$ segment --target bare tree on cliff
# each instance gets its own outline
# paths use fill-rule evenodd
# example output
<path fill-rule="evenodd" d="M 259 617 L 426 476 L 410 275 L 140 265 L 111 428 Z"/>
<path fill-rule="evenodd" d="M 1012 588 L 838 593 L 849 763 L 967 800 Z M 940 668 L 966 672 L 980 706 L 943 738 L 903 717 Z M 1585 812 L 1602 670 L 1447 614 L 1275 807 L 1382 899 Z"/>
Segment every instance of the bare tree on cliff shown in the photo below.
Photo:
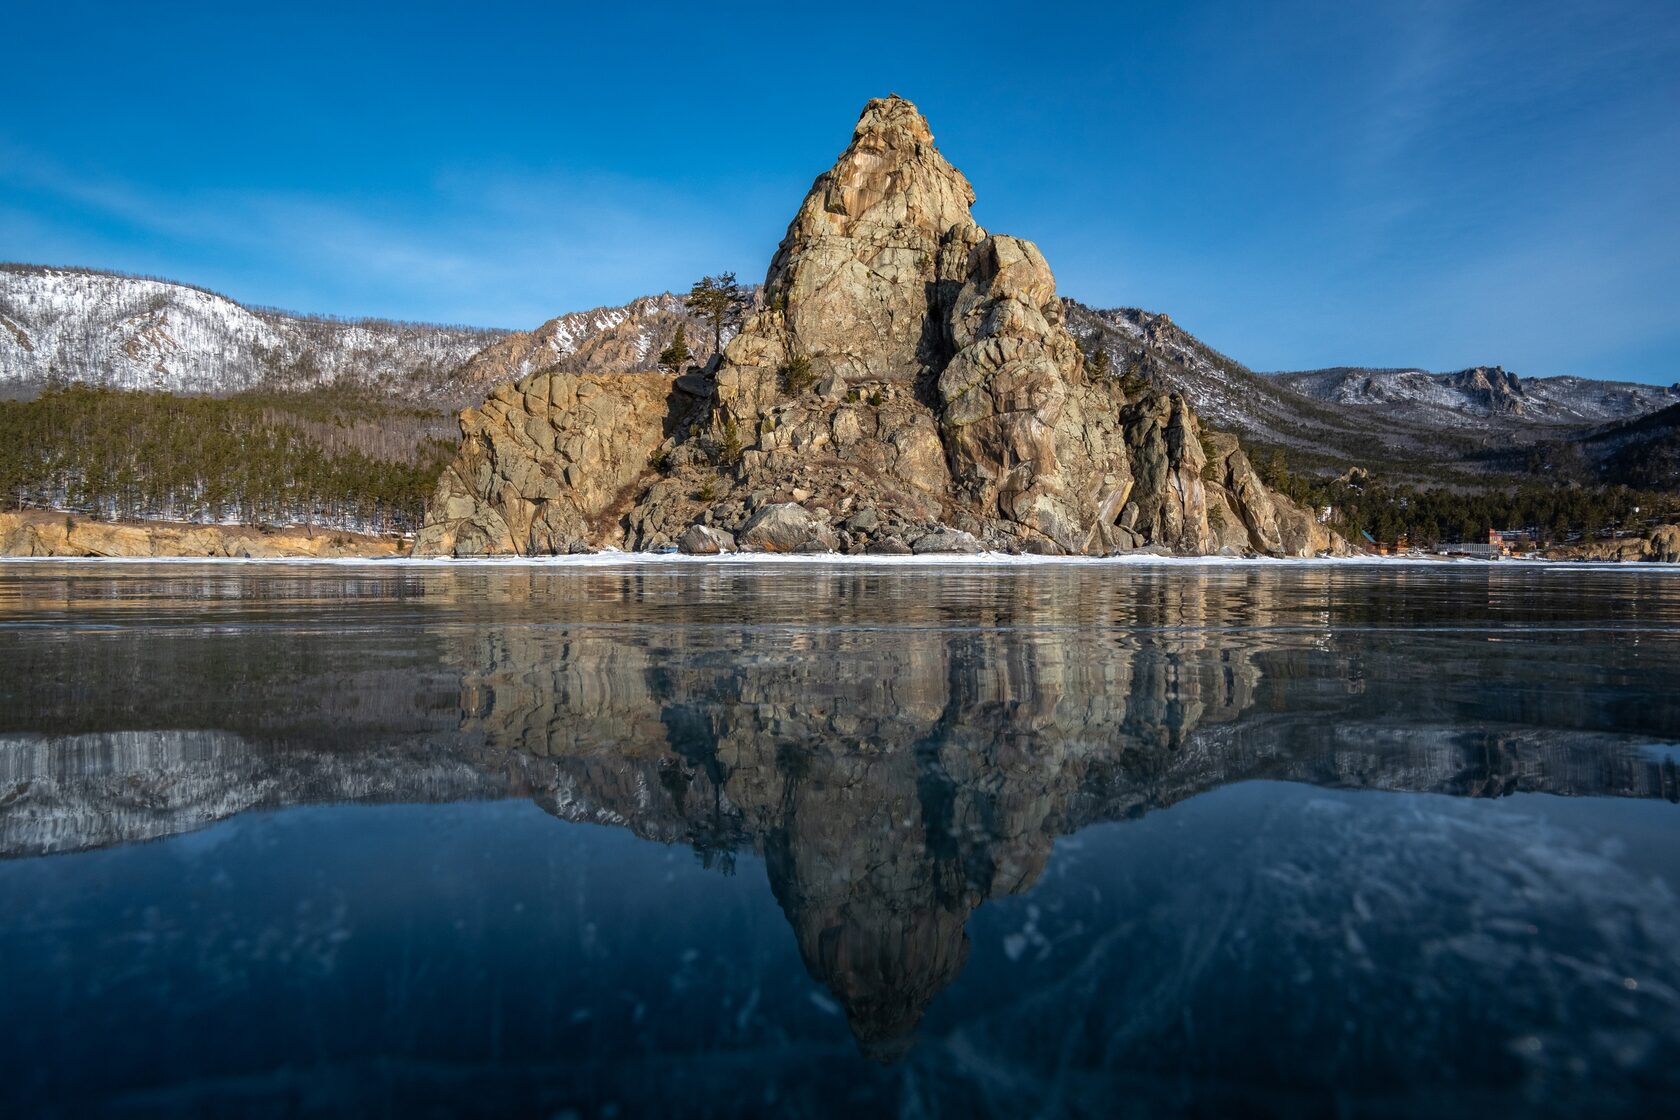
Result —
<path fill-rule="evenodd" d="M 684 326 L 679 325 L 671 343 L 662 350 L 658 357 L 658 364 L 674 375 L 679 373 L 692 357 L 692 353 L 687 343 Z"/>
<path fill-rule="evenodd" d="M 711 325 L 714 336 L 714 352 L 720 351 L 722 334 L 725 328 L 739 324 L 748 303 L 748 298 L 731 271 L 715 276 L 706 276 L 694 284 L 685 300 L 686 306 Z"/>

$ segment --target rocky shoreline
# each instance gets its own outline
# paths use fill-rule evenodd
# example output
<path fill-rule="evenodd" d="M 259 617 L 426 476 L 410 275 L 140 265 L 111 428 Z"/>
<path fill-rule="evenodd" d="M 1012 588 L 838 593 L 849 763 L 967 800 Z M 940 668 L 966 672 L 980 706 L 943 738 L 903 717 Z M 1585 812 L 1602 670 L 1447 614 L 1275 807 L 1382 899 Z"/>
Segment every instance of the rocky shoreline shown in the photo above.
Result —
<path fill-rule="evenodd" d="M 0 558 L 119 559 L 449 559 L 411 551 L 406 539 L 321 528 L 218 525 L 157 521 L 102 522 L 61 511 L 0 512 Z M 692 526 L 672 545 L 639 553 L 677 552 L 691 556 L 804 554 L 818 560 L 822 555 L 912 559 L 947 559 L 1011 554 L 968 533 L 934 524 L 908 527 L 895 522 L 885 538 L 869 534 L 883 525 L 871 507 L 841 504 L 837 510 L 823 512 L 836 519 L 837 528 L 795 502 L 764 503 L 737 535 L 704 523 Z M 1545 563 L 1680 563 L 1680 525 L 1654 527 L 1648 536 L 1551 547 L 1537 558 Z M 1455 562 L 1445 557 L 1389 557 L 1344 548 L 1336 556 L 1398 563 Z M 1141 548 L 1122 554 L 1142 558 L 1175 555 L 1165 548 Z M 1209 555 L 1235 560 L 1258 553 L 1229 550 Z M 860 538 L 872 544 L 866 548 L 854 547 Z M 578 555 L 600 551 L 577 548 Z"/>
<path fill-rule="evenodd" d="M 1653 527 L 1646 537 L 1625 537 L 1612 540 L 1559 545 L 1544 549 L 1541 559 L 1563 562 L 1639 562 L 1680 563 L 1680 525 L 1661 525 Z"/>
<path fill-rule="evenodd" d="M 210 525 L 169 522 L 101 522 L 53 511 L 0 512 L 0 557 L 123 558 L 374 559 L 407 555 L 407 544 L 397 537 L 363 535 L 334 529 L 293 527 L 274 528 L 240 525 Z"/>
<path fill-rule="evenodd" d="M 0 559 L 207 559 L 436 560 L 519 559 L 511 556 L 416 556 L 403 538 L 357 534 L 337 530 L 228 525 L 219 526 L 170 522 L 85 522 L 61 511 L 0 512 Z M 842 542 L 794 504 L 769 505 L 741 539 L 709 526 L 692 526 L 675 545 L 656 550 L 583 550 L 569 555 L 630 560 L 655 559 L 675 553 L 691 558 L 734 556 L 742 559 L 787 556 L 807 559 L 932 561 L 1054 558 L 988 548 L 970 534 L 934 527 L 868 550 L 805 547 L 811 532 L 839 547 Z M 1646 537 L 1557 546 L 1520 561 L 1481 561 L 1582 564 L 1680 564 L 1680 526 L 1658 526 Z M 1425 554 L 1389 556 L 1349 549 L 1323 558 L 1386 564 L 1463 564 L 1464 558 Z M 1175 554 L 1162 548 L 1143 548 L 1109 558 L 1172 558 Z M 1254 553 L 1222 552 L 1205 556 L 1213 560 L 1266 559 Z M 781 534 L 792 534 L 798 548 L 775 548 Z M 526 558 L 559 560 L 564 556 L 538 555 Z"/>

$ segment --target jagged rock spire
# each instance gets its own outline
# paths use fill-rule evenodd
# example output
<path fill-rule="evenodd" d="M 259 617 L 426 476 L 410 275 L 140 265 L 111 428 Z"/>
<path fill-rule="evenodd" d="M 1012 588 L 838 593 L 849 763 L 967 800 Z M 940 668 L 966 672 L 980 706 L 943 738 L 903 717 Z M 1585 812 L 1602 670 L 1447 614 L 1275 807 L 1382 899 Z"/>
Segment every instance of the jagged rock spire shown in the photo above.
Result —
<path fill-rule="evenodd" d="M 728 351 L 720 379 L 720 400 L 749 423 L 768 403 L 764 372 L 803 358 L 821 375 L 868 383 L 923 380 L 923 397 L 939 403 L 944 470 L 935 479 L 971 509 L 982 526 L 1006 529 L 1026 545 L 1051 551 L 1081 552 L 1114 547 L 1110 532 L 1093 522 L 1099 511 L 1118 506 L 1132 478 L 1119 440 L 1071 456 L 1058 454 L 1058 442 L 1079 443 L 1078 431 L 1057 438 L 1071 388 L 1083 382 L 1083 356 L 1066 330 L 1050 267 L 1030 241 L 988 234 L 972 219 L 973 188 L 937 150 L 926 121 L 910 102 L 895 95 L 866 104 L 847 150 L 813 183 L 768 271 L 769 310 L 751 323 Z"/>
<path fill-rule="evenodd" d="M 1260 485 L 1235 443 L 1206 436 L 1183 398 L 1088 374 L 1044 256 L 1030 241 L 985 232 L 972 218 L 974 190 L 936 148 L 927 122 L 910 102 L 896 95 L 868 102 L 844 151 L 804 198 L 769 268 L 764 303 L 702 376 L 637 385 L 620 375 L 578 385 L 555 374 L 534 374 L 463 416 L 463 453 L 441 484 L 416 552 L 547 552 L 605 546 L 876 552 L 1001 550 L 1100 555 L 1146 547 L 1185 553 L 1246 549 L 1307 555 L 1336 543 L 1310 517 Z"/>
<path fill-rule="evenodd" d="M 928 124 L 912 103 L 895 95 L 867 103 L 849 144 L 832 168 L 818 177 L 791 223 L 770 267 L 765 284 L 772 304 L 785 304 L 788 347 L 811 360 L 819 371 L 854 378 L 909 380 L 940 358 L 941 340 L 926 329 L 930 315 L 938 319 L 939 284 L 961 283 L 956 268 L 984 234 L 971 215 L 975 194 L 967 179 L 937 151 Z M 955 266 L 942 269 L 942 257 Z"/>

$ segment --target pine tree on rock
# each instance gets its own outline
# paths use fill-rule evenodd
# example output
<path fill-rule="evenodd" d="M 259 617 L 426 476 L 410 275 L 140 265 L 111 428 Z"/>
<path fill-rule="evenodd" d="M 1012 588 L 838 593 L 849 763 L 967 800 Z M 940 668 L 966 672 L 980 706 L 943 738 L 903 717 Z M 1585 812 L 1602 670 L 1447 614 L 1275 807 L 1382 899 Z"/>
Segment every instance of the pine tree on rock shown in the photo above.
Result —
<path fill-rule="evenodd" d="M 1105 378 L 1112 373 L 1112 359 L 1107 349 L 1099 341 L 1094 344 L 1088 356 L 1088 364 L 1093 375 L 1100 378 Z"/>
<path fill-rule="evenodd" d="M 672 374 L 678 374 L 691 359 L 692 353 L 687 343 L 684 326 L 679 325 L 671 343 L 662 350 L 658 357 L 658 364 Z"/>
<path fill-rule="evenodd" d="M 732 271 L 713 276 L 706 276 L 694 283 L 685 301 L 687 307 L 712 327 L 714 352 L 721 350 L 723 329 L 740 323 L 749 300 Z"/>

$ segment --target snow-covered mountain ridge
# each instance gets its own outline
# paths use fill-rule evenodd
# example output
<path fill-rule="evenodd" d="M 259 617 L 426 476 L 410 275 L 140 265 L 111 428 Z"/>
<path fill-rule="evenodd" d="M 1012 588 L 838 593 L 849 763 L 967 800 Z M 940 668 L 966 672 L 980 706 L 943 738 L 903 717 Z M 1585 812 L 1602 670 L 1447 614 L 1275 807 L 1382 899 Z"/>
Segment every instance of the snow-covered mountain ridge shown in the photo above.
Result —
<path fill-rule="evenodd" d="M 1276 374 L 1256 373 L 1180 328 L 1166 315 L 1128 308 L 1099 310 L 1065 299 L 1068 326 L 1088 352 L 1106 350 L 1115 376 L 1140 376 L 1182 393 L 1205 423 L 1238 434 L 1251 450 L 1284 449 L 1293 467 L 1315 473 L 1338 472 L 1356 464 L 1419 483 L 1472 483 L 1494 474 L 1522 474 L 1525 449 L 1544 443 L 1574 444 L 1605 427 L 1632 424 L 1680 401 L 1680 388 L 1572 377 L 1523 378 L 1495 366 L 1442 374 L 1411 370 L 1338 369 Z"/>
<path fill-rule="evenodd" d="M 431 397 L 454 369 L 508 332 L 481 328 L 305 316 L 243 305 L 219 294 L 181 283 L 80 269 L 0 263 L 0 391 L 17 393 L 56 379 L 119 388 L 220 395 L 258 388 L 303 389 L 349 381 L 418 397 Z"/>
<path fill-rule="evenodd" d="M 1523 417 L 1536 423 L 1587 424 L 1630 419 L 1680 402 L 1680 385 L 1668 387 L 1567 376 L 1525 379 L 1498 366 L 1484 366 L 1446 373 L 1434 373 L 1417 369 L 1376 369 L 1345 367 L 1271 375 L 1289 388 L 1313 399 L 1357 406 L 1377 406 L 1438 415 L 1444 423 L 1473 421 L 1494 416 Z"/>

